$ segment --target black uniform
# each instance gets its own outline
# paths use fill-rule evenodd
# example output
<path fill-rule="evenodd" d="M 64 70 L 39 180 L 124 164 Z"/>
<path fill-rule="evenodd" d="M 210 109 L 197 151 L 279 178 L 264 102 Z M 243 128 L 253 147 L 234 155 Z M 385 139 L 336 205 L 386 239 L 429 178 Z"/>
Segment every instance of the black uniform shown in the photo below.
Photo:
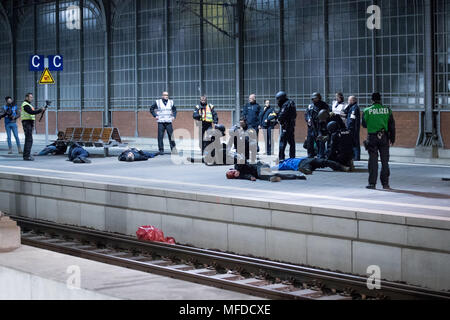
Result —
<path fill-rule="evenodd" d="M 349 131 L 339 131 L 332 133 L 330 139 L 327 154 L 327 159 L 333 161 L 340 163 L 344 166 L 351 167 L 352 163 L 353 155 L 353 137 Z"/>
<path fill-rule="evenodd" d="M 266 132 L 265 136 L 266 144 L 266 149 L 267 155 L 272 155 L 273 130 L 277 124 L 277 115 L 274 108 L 272 107 L 265 107 L 264 111 L 261 113 L 260 120 L 260 124 L 262 128 Z"/>
<path fill-rule="evenodd" d="M 252 178 L 268 181 L 273 177 L 278 177 L 284 180 L 306 180 L 306 177 L 303 175 L 289 174 L 277 173 L 273 173 L 270 166 L 261 162 L 256 163 L 258 164 L 242 164 L 244 165 L 239 164 L 235 165 L 235 170 L 239 171 L 240 175 L 238 179 L 245 180 L 252 180 Z"/>
<path fill-rule="evenodd" d="M 282 131 L 280 139 L 280 146 L 279 159 L 284 161 L 285 157 L 285 151 L 289 142 L 290 148 L 289 158 L 295 158 L 296 154 L 295 130 L 297 113 L 296 108 L 294 101 L 290 100 L 285 100 L 284 102 L 280 99 L 280 112 L 278 118 Z"/>
<path fill-rule="evenodd" d="M 317 141 L 317 139 L 321 132 L 321 128 L 323 128 L 319 122 L 318 117 L 320 111 L 324 110 L 331 111 L 329 105 L 323 101 L 319 101 L 316 103 L 310 105 L 307 109 L 305 113 L 305 120 L 308 126 L 308 134 L 305 146 L 308 152 L 308 157 L 313 158 L 317 155 L 315 144 L 317 144 L 318 152 L 320 158 L 323 158 L 326 150 L 325 146 L 325 142 Z M 326 129 L 326 123 L 325 126 Z"/>

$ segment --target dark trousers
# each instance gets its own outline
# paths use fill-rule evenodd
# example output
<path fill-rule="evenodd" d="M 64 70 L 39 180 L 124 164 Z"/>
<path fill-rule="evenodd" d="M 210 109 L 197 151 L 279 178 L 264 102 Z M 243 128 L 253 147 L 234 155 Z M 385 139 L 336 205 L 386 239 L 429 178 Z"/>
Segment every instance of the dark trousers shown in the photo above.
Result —
<path fill-rule="evenodd" d="M 265 133 L 266 151 L 267 155 L 271 156 L 272 154 L 273 132 L 273 128 L 266 128 L 262 131 Z"/>
<path fill-rule="evenodd" d="M 201 144 L 202 154 L 203 154 L 205 150 L 211 142 L 212 141 L 208 141 L 205 139 L 205 135 L 208 130 L 212 129 L 213 125 L 212 123 L 208 122 L 203 122 L 202 120 L 202 133 Z"/>
<path fill-rule="evenodd" d="M 327 147 L 327 142 L 323 141 L 317 141 L 318 152 L 318 156 L 320 159 L 324 159 L 326 155 Z"/>
<path fill-rule="evenodd" d="M 342 171 L 343 168 L 342 165 L 334 161 L 323 159 L 313 158 L 309 158 L 300 162 L 299 169 L 306 169 L 310 171 L 314 171 L 318 169 L 329 168 L 330 168 L 335 171 Z"/>
<path fill-rule="evenodd" d="M 32 120 L 24 120 L 26 121 L 22 121 L 23 128 L 25 136 L 25 141 L 23 153 L 23 158 L 25 159 L 30 157 L 33 144 L 33 135 L 34 123 L 36 123 Z"/>
<path fill-rule="evenodd" d="M 361 159 L 361 147 L 359 146 L 355 146 L 353 149 L 353 156 L 354 154 L 353 160 L 356 161 L 360 161 Z"/>
<path fill-rule="evenodd" d="M 280 145 L 279 160 L 285 160 L 285 153 L 288 143 L 290 146 L 290 158 L 295 158 L 296 156 L 296 152 L 295 131 L 295 127 L 291 127 L 293 128 L 288 128 L 284 129 L 283 127 L 280 139 Z"/>
<path fill-rule="evenodd" d="M 159 151 L 164 154 L 164 134 L 166 131 L 169 139 L 171 149 L 173 150 L 176 146 L 175 142 L 173 140 L 173 128 L 172 123 L 158 123 L 158 143 Z"/>
<path fill-rule="evenodd" d="M 385 134 L 379 137 L 377 134 L 369 134 L 368 141 L 369 165 L 369 184 L 373 185 L 377 185 L 378 173 L 378 163 L 379 155 L 381 160 L 382 166 L 380 178 L 383 186 L 388 186 L 389 184 L 390 170 L 389 166 L 390 150 L 389 140 L 387 135 Z"/>
<path fill-rule="evenodd" d="M 314 128 L 308 127 L 308 132 L 306 144 L 306 147 L 308 155 L 309 158 L 313 158 L 317 155 L 315 147 L 316 137 L 316 135 L 313 129 Z"/>

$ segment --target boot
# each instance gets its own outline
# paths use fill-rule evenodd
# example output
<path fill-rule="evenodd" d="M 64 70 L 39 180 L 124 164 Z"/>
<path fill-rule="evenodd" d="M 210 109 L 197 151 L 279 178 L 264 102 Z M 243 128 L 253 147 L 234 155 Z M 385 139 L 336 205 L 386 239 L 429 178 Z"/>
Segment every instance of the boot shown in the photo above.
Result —
<path fill-rule="evenodd" d="M 12 148 L 9 148 L 9 150 L 8 154 L 13 154 Z"/>
<path fill-rule="evenodd" d="M 18 152 L 19 154 L 23 154 L 23 150 L 22 150 L 21 146 L 18 146 Z"/>

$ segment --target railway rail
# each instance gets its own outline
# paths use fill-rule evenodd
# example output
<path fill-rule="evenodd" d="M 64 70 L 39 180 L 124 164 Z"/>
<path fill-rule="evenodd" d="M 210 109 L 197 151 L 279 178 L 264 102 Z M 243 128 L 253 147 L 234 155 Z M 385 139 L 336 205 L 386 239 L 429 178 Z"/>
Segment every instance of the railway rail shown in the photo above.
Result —
<path fill-rule="evenodd" d="M 132 269 L 211 286 L 269 299 L 304 300 L 450 300 L 450 293 L 431 290 L 399 283 L 383 281 L 381 290 L 369 290 L 367 286 L 367 278 L 254 258 L 178 245 L 144 242 L 126 236 L 96 231 L 84 228 L 68 226 L 20 217 L 11 216 L 22 227 L 22 244 Z"/>

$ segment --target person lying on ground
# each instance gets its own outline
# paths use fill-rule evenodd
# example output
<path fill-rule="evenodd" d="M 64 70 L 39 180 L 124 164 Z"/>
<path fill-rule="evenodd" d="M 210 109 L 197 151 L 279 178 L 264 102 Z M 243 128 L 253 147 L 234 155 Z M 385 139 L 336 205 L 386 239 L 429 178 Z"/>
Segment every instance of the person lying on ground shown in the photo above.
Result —
<path fill-rule="evenodd" d="M 88 159 L 90 155 L 83 147 L 76 143 L 74 143 L 70 148 L 68 154 L 68 160 L 73 162 L 74 163 L 79 164 L 86 163 L 90 163 L 92 162 Z"/>
<path fill-rule="evenodd" d="M 150 159 L 154 158 L 160 154 L 158 153 L 152 153 L 139 150 L 135 148 L 131 148 L 123 152 L 118 158 L 119 161 L 129 162 L 140 161 L 146 161 Z"/>
<path fill-rule="evenodd" d="M 59 133 L 58 131 L 58 139 L 53 143 L 49 145 L 38 154 L 37 155 L 37 156 L 58 155 L 63 155 L 67 152 L 68 146 L 65 140 L 65 133 L 60 131 Z"/>
<path fill-rule="evenodd" d="M 335 171 L 345 172 L 349 172 L 350 168 L 342 165 L 334 161 L 324 159 L 303 157 L 304 158 L 298 158 L 288 159 L 280 163 L 278 166 L 272 167 L 272 170 L 287 171 L 299 171 L 306 175 L 310 175 L 318 169 L 329 168 Z"/>
<path fill-rule="evenodd" d="M 274 173 L 268 164 L 259 162 L 256 164 L 237 164 L 234 169 L 230 169 L 226 174 L 227 179 L 235 179 L 255 181 L 258 179 L 266 181 L 275 182 L 279 182 L 283 180 L 306 180 L 306 176 L 297 174 L 292 174 Z"/>

